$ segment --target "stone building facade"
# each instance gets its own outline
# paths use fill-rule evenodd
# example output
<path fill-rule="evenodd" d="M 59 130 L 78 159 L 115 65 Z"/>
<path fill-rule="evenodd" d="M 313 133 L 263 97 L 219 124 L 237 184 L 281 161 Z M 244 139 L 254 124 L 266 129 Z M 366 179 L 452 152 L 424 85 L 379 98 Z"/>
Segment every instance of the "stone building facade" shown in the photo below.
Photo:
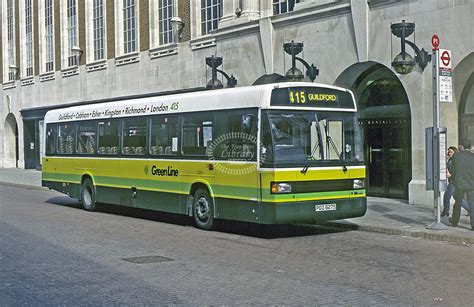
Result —
<path fill-rule="evenodd" d="M 416 23 L 415 34 L 408 38 L 421 48 L 431 50 L 431 36 L 436 33 L 441 40 L 440 48 L 452 50 L 453 86 L 453 102 L 440 104 L 441 125 L 447 128 L 448 145 L 456 145 L 462 136 L 474 140 L 474 15 L 474 2 L 469 0 L 230 0 L 1 0 L 1 21 L 0 80 L 2 84 L 0 100 L 0 167 L 36 168 L 41 164 L 43 117 L 47 110 L 65 105 L 144 95 L 152 95 L 170 91 L 205 87 L 210 72 L 204 60 L 210 55 L 223 56 L 222 70 L 238 78 L 238 86 L 249 86 L 262 76 L 276 74 L 284 75 L 291 65 L 290 57 L 283 51 L 283 43 L 292 41 L 305 43 L 301 58 L 318 66 L 320 73 L 315 82 L 340 85 L 352 89 L 356 95 L 364 135 L 370 195 L 408 199 L 410 203 L 430 204 L 433 198 L 425 189 L 425 128 L 432 125 L 432 74 L 431 63 L 424 71 L 417 67 L 410 74 L 400 75 L 392 71 L 391 62 L 400 51 L 400 40 L 391 34 L 390 26 L 403 20 Z M 170 26 L 170 17 L 179 17 L 185 23 L 182 32 Z M 414 55 L 413 50 L 407 46 L 407 52 Z"/>

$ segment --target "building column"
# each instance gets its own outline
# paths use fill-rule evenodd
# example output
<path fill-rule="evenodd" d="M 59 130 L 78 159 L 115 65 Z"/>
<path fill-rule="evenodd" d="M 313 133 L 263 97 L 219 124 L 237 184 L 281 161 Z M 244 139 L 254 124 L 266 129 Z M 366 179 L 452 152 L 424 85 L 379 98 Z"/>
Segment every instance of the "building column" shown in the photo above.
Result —
<path fill-rule="evenodd" d="M 246 17 L 249 20 L 255 20 L 260 18 L 260 5 L 259 1 L 251 0 L 241 0 L 242 4 L 242 17 Z"/>
<path fill-rule="evenodd" d="M 273 56 L 274 44 L 274 30 L 273 25 L 271 20 L 268 16 L 267 18 L 263 18 L 259 20 L 260 28 L 259 26 L 260 32 L 260 39 L 262 55 L 264 63 L 265 69 L 265 74 L 269 74 L 273 73 L 274 60 Z"/>
<path fill-rule="evenodd" d="M 253 0 L 229 0 L 227 1 L 223 1 L 223 15 L 220 21 L 219 28 L 223 28 L 247 22 L 254 20 L 258 20 L 260 17 L 260 5 L 259 1 Z"/>
<path fill-rule="evenodd" d="M 351 10 L 353 27 L 353 31 L 355 38 L 356 45 L 358 58 L 359 62 L 364 62 L 368 61 L 369 29 L 368 25 L 369 19 L 369 9 L 367 1 L 351 0 Z"/>
<path fill-rule="evenodd" d="M 412 179 L 408 186 L 408 190 L 409 204 L 433 206 L 433 191 L 426 191 L 426 173 L 425 131 L 425 127 L 432 124 L 432 96 L 432 74 L 429 66 L 423 73 L 414 72 L 410 74 L 400 76 L 400 80 L 405 88 L 410 103 L 411 115 L 411 119 L 412 165 Z"/>
<path fill-rule="evenodd" d="M 226 23 L 235 19 L 237 17 L 236 16 L 235 12 L 238 6 L 238 1 L 234 0 L 229 0 L 225 1 L 222 1 L 223 11 L 223 15 L 220 21 L 220 26 L 223 25 L 225 26 Z"/>

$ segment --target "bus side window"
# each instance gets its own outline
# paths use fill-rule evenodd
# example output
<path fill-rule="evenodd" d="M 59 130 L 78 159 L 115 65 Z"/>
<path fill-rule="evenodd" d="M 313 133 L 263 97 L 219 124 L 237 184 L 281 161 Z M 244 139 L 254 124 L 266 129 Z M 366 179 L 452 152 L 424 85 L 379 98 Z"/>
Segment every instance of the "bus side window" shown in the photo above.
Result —
<path fill-rule="evenodd" d="M 208 151 L 213 140 L 213 127 L 214 117 L 212 113 L 205 113 L 201 114 L 187 114 L 183 116 L 183 139 L 182 144 L 183 154 L 188 155 L 204 155 L 208 154 Z"/>
<path fill-rule="evenodd" d="M 58 132 L 57 153 L 60 154 L 71 154 L 74 152 L 75 128 L 75 124 L 67 123 L 69 124 L 63 124 L 58 126 Z"/>
<path fill-rule="evenodd" d="M 126 155 L 145 155 L 147 146 L 146 141 L 147 122 L 145 118 L 140 119 L 132 119 L 124 120 L 123 131 L 123 144 L 122 153 Z"/>
<path fill-rule="evenodd" d="M 257 115 L 255 111 L 251 110 L 232 110 L 216 113 L 215 138 L 217 140 L 214 145 L 212 155 L 214 159 L 219 160 L 250 161 L 257 161 Z"/>
<path fill-rule="evenodd" d="M 116 155 L 119 153 L 119 149 L 120 143 L 119 144 L 120 128 L 120 122 L 117 120 L 110 120 L 108 121 L 100 121 L 98 124 L 98 153 L 108 155 Z"/>
<path fill-rule="evenodd" d="M 269 163 L 273 162 L 273 153 L 272 136 L 269 123 L 267 114 L 262 114 L 262 118 L 261 123 L 262 127 L 261 138 L 262 145 L 260 155 L 261 159 L 261 163 Z"/>
<path fill-rule="evenodd" d="M 150 155 L 177 155 L 178 133 L 178 117 L 174 116 L 161 116 L 159 117 L 152 118 L 151 123 L 151 132 Z"/>
<path fill-rule="evenodd" d="M 56 142 L 57 126 L 55 125 L 48 125 L 46 132 L 46 154 L 49 155 L 54 155 L 56 152 L 55 148 L 56 148 L 55 144 Z"/>
<path fill-rule="evenodd" d="M 76 153 L 81 154 L 94 154 L 96 147 L 96 123 L 78 123 L 77 136 Z"/>

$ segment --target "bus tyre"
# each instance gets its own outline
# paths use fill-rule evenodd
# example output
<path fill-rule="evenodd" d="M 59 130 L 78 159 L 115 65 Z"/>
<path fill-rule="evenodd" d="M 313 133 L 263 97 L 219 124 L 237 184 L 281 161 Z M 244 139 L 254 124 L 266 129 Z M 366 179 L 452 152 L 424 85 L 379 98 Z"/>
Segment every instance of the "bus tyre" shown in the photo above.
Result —
<path fill-rule="evenodd" d="M 210 197 L 209 193 L 206 189 L 198 188 L 194 194 L 193 201 L 193 216 L 197 227 L 205 230 L 209 230 L 213 228 L 214 224 L 214 211 L 212 198 Z"/>
<path fill-rule="evenodd" d="M 95 188 L 91 180 L 92 179 L 86 178 L 82 183 L 80 197 L 81 195 L 81 201 L 84 209 L 88 211 L 93 211 L 96 209 Z"/>

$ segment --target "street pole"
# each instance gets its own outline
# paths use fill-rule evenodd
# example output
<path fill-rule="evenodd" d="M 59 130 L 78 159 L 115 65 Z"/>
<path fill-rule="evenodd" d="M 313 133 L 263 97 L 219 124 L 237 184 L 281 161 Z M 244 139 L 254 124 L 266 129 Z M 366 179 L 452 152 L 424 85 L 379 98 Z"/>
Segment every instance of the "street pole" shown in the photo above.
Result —
<path fill-rule="evenodd" d="M 439 48 L 434 48 L 432 54 L 433 82 L 433 143 L 433 148 L 432 152 L 433 156 L 433 175 L 434 205 L 434 217 L 435 221 L 426 227 L 429 229 L 436 230 L 445 230 L 449 228 L 441 222 L 440 201 L 439 203 L 440 193 L 440 144 L 439 133 L 440 129 L 439 124 L 439 57 Z"/>

